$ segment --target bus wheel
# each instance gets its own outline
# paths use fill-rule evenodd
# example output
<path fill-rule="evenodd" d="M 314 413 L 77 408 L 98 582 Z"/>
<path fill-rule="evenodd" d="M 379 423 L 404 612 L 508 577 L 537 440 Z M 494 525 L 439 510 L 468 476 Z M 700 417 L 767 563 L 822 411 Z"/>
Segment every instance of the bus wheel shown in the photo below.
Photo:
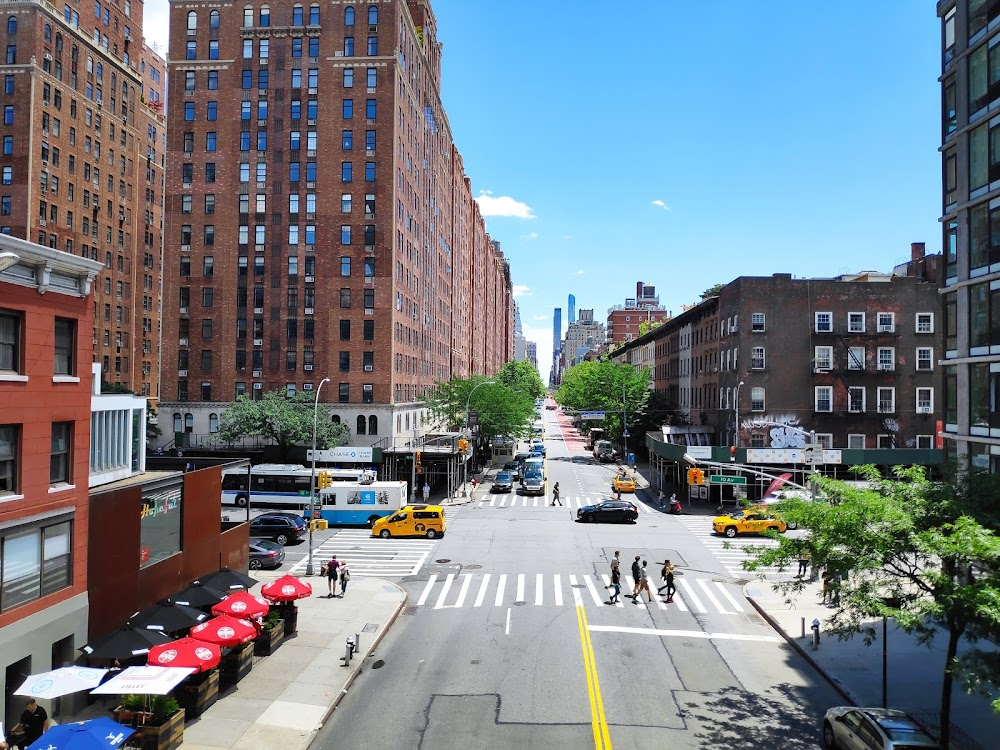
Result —
<path fill-rule="evenodd" d="M 379 517 L 380 516 L 374 516 L 374 515 L 369 518 L 367 522 L 369 528 L 373 528 L 375 524 Z"/>
<path fill-rule="evenodd" d="M 245 508 L 248 504 L 248 496 L 240 494 L 236 496 L 235 502 L 238 507 Z"/>

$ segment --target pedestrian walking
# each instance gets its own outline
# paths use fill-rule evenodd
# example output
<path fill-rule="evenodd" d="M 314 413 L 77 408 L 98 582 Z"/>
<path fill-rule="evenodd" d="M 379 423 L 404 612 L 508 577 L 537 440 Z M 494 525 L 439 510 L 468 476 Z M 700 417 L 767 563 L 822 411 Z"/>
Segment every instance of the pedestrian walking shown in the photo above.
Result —
<path fill-rule="evenodd" d="M 639 592 L 641 575 L 640 555 L 636 555 L 631 566 L 632 577 L 634 585 L 632 594 L 630 596 L 635 600 Z"/>
<path fill-rule="evenodd" d="M 620 568 L 620 551 L 615 549 L 614 555 L 610 563 L 612 569 L 614 570 Z"/>
<path fill-rule="evenodd" d="M 611 569 L 611 584 L 612 594 L 608 604 L 617 604 L 619 601 L 621 589 L 620 583 L 621 579 L 619 567 L 617 565 L 613 565 Z"/>
<path fill-rule="evenodd" d="M 804 577 L 808 571 L 810 560 L 810 556 L 808 552 L 802 552 L 798 558 L 798 571 L 796 577 Z"/>
<path fill-rule="evenodd" d="M 821 575 L 822 585 L 822 604 L 827 604 L 830 597 L 830 583 L 829 570 L 823 570 Z"/>
<path fill-rule="evenodd" d="M 560 487 L 558 481 L 554 485 L 552 495 L 552 505 L 554 506 L 557 504 L 561 506 L 560 497 Z"/>
<path fill-rule="evenodd" d="M 660 489 L 658 495 L 657 501 L 659 506 L 662 508 L 664 504 L 665 495 L 662 489 Z"/>
<path fill-rule="evenodd" d="M 347 586 L 350 579 L 350 573 L 346 561 L 341 561 L 340 568 L 340 581 L 341 591 L 340 598 L 344 598 Z"/>
<path fill-rule="evenodd" d="M 666 588 L 666 599 L 667 603 L 672 603 L 674 594 L 676 590 L 674 583 L 674 578 L 675 568 L 669 559 L 663 561 L 663 567 L 661 570 L 661 578 L 664 582 L 664 586 L 659 588 L 658 592 Z"/>
<path fill-rule="evenodd" d="M 619 486 L 616 484 L 614 488 L 615 495 L 616 499 L 620 501 L 621 500 L 622 492 Z"/>
<path fill-rule="evenodd" d="M 427 503 L 429 499 L 430 491 L 430 485 L 425 480 L 422 490 L 422 494 L 424 502 Z"/>
<path fill-rule="evenodd" d="M 329 598 L 335 597 L 335 590 L 339 575 L 340 564 L 337 559 L 335 554 L 326 566 L 326 574 L 328 581 Z"/>
<path fill-rule="evenodd" d="M 648 579 L 647 566 L 647 561 L 643 560 L 640 570 L 640 577 L 638 591 L 639 589 L 639 595 L 634 599 L 634 603 L 638 603 L 638 600 L 641 596 L 641 592 L 646 591 L 648 598 L 648 602 L 652 602 L 652 597 Z"/>

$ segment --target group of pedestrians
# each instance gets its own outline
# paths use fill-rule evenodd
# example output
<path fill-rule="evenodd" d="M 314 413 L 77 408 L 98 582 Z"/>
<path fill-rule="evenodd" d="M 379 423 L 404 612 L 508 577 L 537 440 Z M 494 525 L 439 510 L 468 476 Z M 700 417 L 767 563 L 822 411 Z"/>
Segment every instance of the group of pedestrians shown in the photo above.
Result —
<path fill-rule="evenodd" d="M 632 579 L 634 583 L 632 593 L 624 595 L 632 600 L 637 605 L 644 590 L 650 603 L 653 600 L 649 582 L 649 576 L 647 571 L 648 561 L 642 560 L 641 555 L 636 555 L 631 566 Z M 675 567 L 668 558 L 662 562 L 661 579 L 665 584 L 657 589 L 659 594 L 666 589 L 666 603 L 672 603 L 674 594 L 676 590 L 674 583 Z M 609 588 L 613 591 L 608 604 L 618 604 L 621 595 L 620 551 L 616 550 L 610 563 L 611 571 L 611 584 Z"/>
<path fill-rule="evenodd" d="M 338 598 L 336 591 L 338 580 L 340 584 L 340 591 L 339 598 L 343 598 L 350 578 L 350 572 L 346 560 L 338 560 L 335 554 L 326 565 L 326 574 L 328 582 L 329 598 Z"/>

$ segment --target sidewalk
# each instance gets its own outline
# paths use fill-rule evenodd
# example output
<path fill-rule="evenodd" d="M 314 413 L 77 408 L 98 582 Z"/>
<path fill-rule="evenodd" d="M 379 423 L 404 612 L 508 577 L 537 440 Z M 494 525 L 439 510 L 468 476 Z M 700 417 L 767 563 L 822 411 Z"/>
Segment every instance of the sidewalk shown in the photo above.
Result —
<path fill-rule="evenodd" d="M 285 750 L 305 750 L 320 727 L 331 714 L 405 604 L 406 592 L 394 583 L 378 578 L 352 577 L 344 599 L 328 599 L 326 577 L 313 576 L 308 579 L 314 590 L 314 596 L 297 601 L 299 614 L 296 634 L 287 638 L 272 656 L 254 658 L 253 669 L 237 685 L 222 692 L 217 702 L 199 717 L 186 723 L 182 750 L 257 750 L 261 748 L 281 748 Z M 347 637 L 360 633 L 360 647 L 347 668 L 342 665 Z M 95 704 L 82 715 L 62 721 L 80 720 L 108 715 L 107 709 Z M 254 577 L 265 584 L 283 574 L 276 571 L 253 571 Z"/>

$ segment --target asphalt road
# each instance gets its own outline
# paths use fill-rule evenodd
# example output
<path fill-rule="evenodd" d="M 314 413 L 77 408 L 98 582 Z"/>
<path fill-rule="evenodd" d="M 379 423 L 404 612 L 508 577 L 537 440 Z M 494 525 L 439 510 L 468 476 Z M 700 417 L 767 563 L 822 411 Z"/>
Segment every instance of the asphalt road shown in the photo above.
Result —
<path fill-rule="evenodd" d="M 453 512 L 447 534 L 417 574 L 400 579 L 409 592 L 408 606 L 312 745 L 313 750 L 362 747 L 473 750 L 477 748 L 745 748 L 780 747 L 784 750 L 820 747 L 820 720 L 826 708 L 840 702 L 836 694 L 756 614 L 743 597 L 734 574 L 681 518 L 643 512 L 634 525 L 584 525 L 574 522 L 575 510 L 527 505 L 484 507 L 474 503 Z M 607 497 L 614 467 L 597 465 L 585 455 L 573 435 L 564 439 L 554 412 L 545 411 L 548 485 L 559 480 L 563 499 Z M 659 562 L 668 556 L 683 572 L 676 601 L 609 606 L 603 579 L 615 549 L 621 550 L 623 573 L 636 553 L 648 560 L 651 580 L 658 585 Z"/>

